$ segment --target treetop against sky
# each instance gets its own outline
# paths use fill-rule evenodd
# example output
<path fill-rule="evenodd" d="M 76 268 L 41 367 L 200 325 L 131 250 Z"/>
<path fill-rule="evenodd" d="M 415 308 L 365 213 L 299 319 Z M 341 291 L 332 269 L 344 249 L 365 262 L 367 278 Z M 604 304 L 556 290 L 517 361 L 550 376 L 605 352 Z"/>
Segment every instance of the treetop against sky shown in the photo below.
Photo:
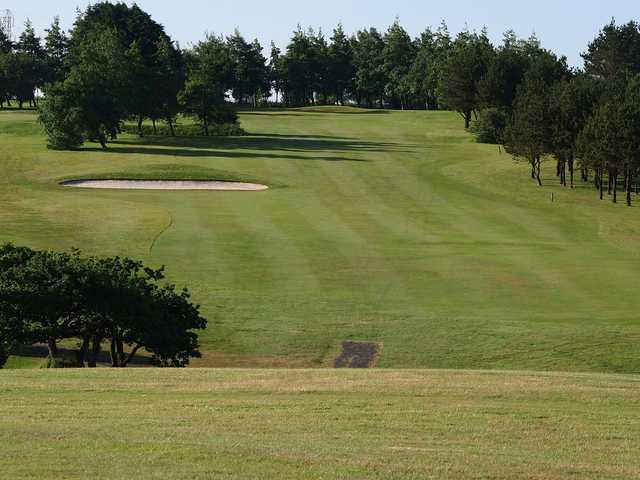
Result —
<path fill-rule="evenodd" d="M 636 0 L 572 0 L 561 2 L 554 0 L 539 0 L 535 2 L 492 0 L 481 2 L 473 0 L 440 1 L 400 0 L 326 0 L 317 6 L 297 0 L 246 0 L 242 3 L 235 0 L 188 0 L 178 3 L 165 0 L 137 0 L 138 5 L 164 25 L 171 36 L 185 46 L 201 39 L 204 32 L 231 34 L 236 26 L 248 38 L 258 38 L 265 48 L 273 41 L 280 46 L 285 46 L 297 24 L 319 28 L 329 35 L 338 22 L 342 22 L 346 31 L 350 33 L 370 25 L 384 30 L 398 16 L 404 27 L 415 37 L 428 26 L 436 27 L 444 18 L 453 34 L 466 28 L 479 29 L 486 25 L 493 41 L 498 43 L 504 31 L 512 28 L 521 36 L 527 37 L 534 31 L 543 42 L 543 46 L 567 57 L 572 66 L 582 66 L 580 54 L 602 26 L 614 17 L 621 23 L 638 17 Z M 72 25 L 77 7 L 83 9 L 90 1 L 86 0 L 57 0 L 53 3 L 34 0 L 0 0 L 0 10 L 11 9 L 15 17 L 18 33 L 26 18 L 31 19 L 39 32 L 49 25 L 54 15 L 60 15 L 63 26 L 68 28 Z"/>

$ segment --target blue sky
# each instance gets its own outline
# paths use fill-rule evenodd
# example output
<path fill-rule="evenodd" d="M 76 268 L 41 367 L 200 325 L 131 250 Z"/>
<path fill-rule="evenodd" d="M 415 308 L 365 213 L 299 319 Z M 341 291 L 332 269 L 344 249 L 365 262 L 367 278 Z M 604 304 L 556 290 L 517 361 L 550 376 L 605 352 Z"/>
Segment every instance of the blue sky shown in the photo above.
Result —
<path fill-rule="evenodd" d="M 229 34 L 237 27 L 248 39 L 258 38 L 266 48 L 271 40 L 284 46 L 296 25 L 320 27 L 328 34 L 339 21 L 349 33 L 371 25 L 383 30 L 398 16 L 407 30 L 414 36 L 429 25 L 436 26 L 444 19 L 454 34 L 468 25 L 473 30 L 488 27 L 492 40 L 499 41 L 504 31 L 512 27 L 520 36 L 528 37 L 534 30 L 546 47 L 567 56 L 571 65 L 581 65 L 580 54 L 602 26 L 614 17 L 620 22 L 640 18 L 640 11 L 637 0 L 545 0 L 526 1 L 512 0 L 324 0 L 314 3 L 303 0 L 137 0 L 138 4 L 166 27 L 169 34 L 184 46 L 201 38 L 205 32 Z M 82 8 L 88 4 L 88 0 L 0 0 L 0 10 L 12 9 L 19 30 L 26 18 L 30 18 L 40 32 L 56 14 L 60 16 L 64 26 L 71 27 L 77 6 Z"/>

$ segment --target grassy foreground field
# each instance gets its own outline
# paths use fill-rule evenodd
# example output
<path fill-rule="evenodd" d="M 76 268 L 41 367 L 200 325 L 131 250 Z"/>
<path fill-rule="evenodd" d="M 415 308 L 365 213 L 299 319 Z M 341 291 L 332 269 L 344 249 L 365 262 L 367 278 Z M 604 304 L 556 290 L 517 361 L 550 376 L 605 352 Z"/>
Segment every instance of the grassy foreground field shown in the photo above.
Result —
<path fill-rule="evenodd" d="M 3 479 L 115 479 L 134 478 L 190 479 L 424 479 L 513 479 L 627 479 L 640 477 L 639 437 L 640 379 L 633 376 L 372 370 L 368 371 L 194 370 L 183 371 L 149 370 L 114 371 L 105 369 L 94 371 L 9 371 L 1 373 L 0 392 L 0 463 Z"/>
<path fill-rule="evenodd" d="M 317 367 L 330 365 L 344 339 L 383 343 L 379 367 L 557 370 L 640 373 L 640 297 L 637 293 L 640 211 L 598 201 L 592 190 L 561 191 L 549 165 L 543 189 L 527 179 L 527 169 L 493 147 L 475 143 L 455 114 L 443 112 L 327 112 L 290 110 L 241 114 L 242 125 L 252 136 L 214 139 L 140 139 L 125 136 L 106 153 L 91 145 L 79 152 L 48 152 L 34 113 L 0 112 L 0 242 L 9 241 L 38 248 L 80 248 L 91 254 L 124 254 L 144 259 L 154 265 L 166 264 L 172 281 L 189 285 L 212 325 L 201 337 L 205 354 L 199 366 Z M 234 179 L 267 184 L 273 188 L 263 193 L 214 192 L 87 191 L 60 187 L 57 182 L 73 178 Z M 13 360 L 14 366 L 29 366 L 31 362 Z"/>

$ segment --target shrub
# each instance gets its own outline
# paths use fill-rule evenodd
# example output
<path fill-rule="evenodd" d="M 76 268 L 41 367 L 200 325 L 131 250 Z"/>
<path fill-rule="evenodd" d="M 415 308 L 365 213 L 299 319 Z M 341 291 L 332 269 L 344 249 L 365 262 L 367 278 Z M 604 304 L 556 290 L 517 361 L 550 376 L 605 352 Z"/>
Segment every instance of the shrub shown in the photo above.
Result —
<path fill-rule="evenodd" d="M 483 110 L 480 114 L 479 119 L 475 124 L 473 130 L 479 143 L 496 144 L 502 144 L 504 141 L 504 133 L 507 123 L 507 114 L 499 109 L 490 108 Z"/>
<path fill-rule="evenodd" d="M 58 84 L 48 88 L 46 92 L 46 98 L 39 107 L 39 121 L 43 125 L 47 138 L 47 144 L 48 148 L 58 150 L 64 150 L 75 149 L 81 146 L 84 142 L 84 138 L 79 119 L 80 115 L 68 90 L 64 89 L 64 84 Z"/>

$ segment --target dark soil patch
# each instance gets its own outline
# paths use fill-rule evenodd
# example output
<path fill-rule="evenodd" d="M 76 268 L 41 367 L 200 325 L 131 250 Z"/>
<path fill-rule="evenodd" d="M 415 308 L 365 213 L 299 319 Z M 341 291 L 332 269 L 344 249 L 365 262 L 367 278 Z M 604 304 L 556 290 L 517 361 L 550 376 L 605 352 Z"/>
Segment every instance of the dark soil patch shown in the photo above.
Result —
<path fill-rule="evenodd" d="M 381 344 L 370 342 L 358 342 L 344 341 L 342 344 L 342 350 L 340 355 L 334 360 L 334 368 L 361 368 L 361 369 L 374 367 L 379 357 L 381 349 Z"/>

